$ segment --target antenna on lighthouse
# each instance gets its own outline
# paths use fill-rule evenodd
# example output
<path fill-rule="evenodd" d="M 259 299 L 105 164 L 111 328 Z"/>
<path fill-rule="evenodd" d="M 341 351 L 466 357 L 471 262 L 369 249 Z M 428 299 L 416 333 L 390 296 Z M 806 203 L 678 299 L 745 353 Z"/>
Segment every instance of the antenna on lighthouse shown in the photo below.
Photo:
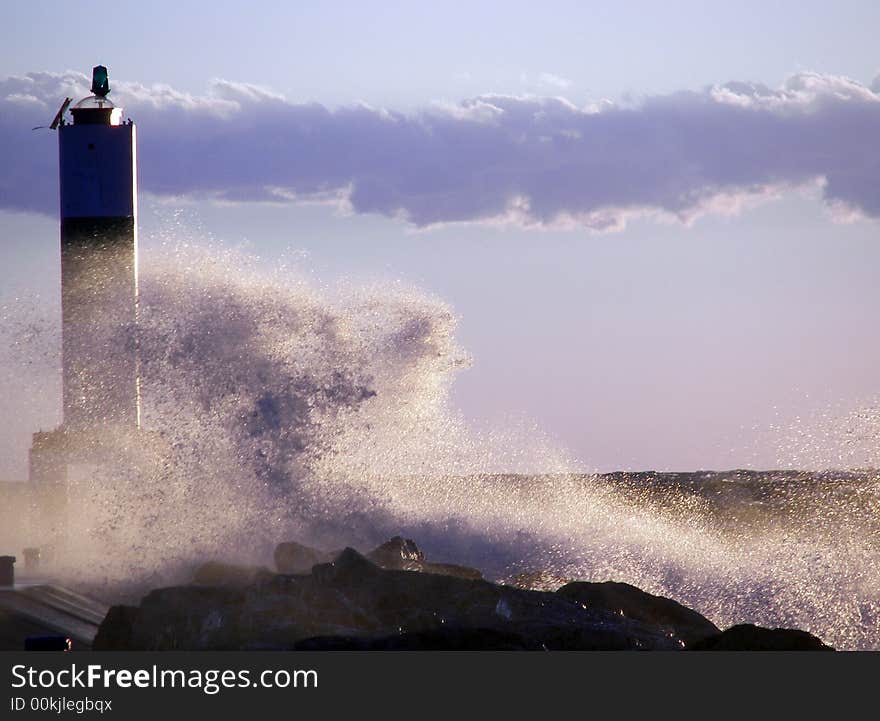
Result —
<path fill-rule="evenodd" d="M 63 102 L 61 106 L 50 125 L 48 129 L 56 130 L 58 126 L 62 121 L 63 115 L 72 102 L 72 99 L 68 97 Z"/>

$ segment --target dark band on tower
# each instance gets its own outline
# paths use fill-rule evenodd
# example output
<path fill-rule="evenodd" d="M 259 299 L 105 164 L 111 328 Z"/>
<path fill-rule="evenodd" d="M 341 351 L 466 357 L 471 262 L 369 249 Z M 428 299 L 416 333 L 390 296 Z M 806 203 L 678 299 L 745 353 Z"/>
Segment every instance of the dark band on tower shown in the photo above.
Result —
<path fill-rule="evenodd" d="M 59 126 L 61 222 L 63 394 L 64 427 L 70 431 L 110 426 L 140 427 L 139 375 L 136 330 L 137 302 L 137 189 L 136 128 L 132 121 L 121 122 L 121 110 L 105 97 L 110 91 L 106 68 L 99 66 L 93 70 L 92 94 L 72 107 L 73 123 Z"/>

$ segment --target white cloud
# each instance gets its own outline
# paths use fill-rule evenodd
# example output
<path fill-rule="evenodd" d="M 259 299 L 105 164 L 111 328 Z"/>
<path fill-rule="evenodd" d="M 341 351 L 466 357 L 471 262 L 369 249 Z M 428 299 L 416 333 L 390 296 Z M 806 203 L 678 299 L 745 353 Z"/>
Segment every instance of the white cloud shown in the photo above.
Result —
<path fill-rule="evenodd" d="M 704 213 L 730 213 L 774 197 L 785 188 L 818 183 L 834 217 L 880 216 L 880 149 L 875 139 L 880 122 L 880 98 L 876 80 L 871 87 L 837 76 L 800 72 L 777 88 L 741 82 L 647 98 L 636 105 L 621 106 L 605 101 L 581 108 L 560 97 L 489 95 L 406 114 L 360 104 L 334 109 L 317 104 L 293 103 L 267 88 L 215 79 L 203 95 L 184 94 L 168 86 L 111 81 L 113 96 L 140 125 L 141 189 L 158 196 L 207 198 L 227 202 L 325 202 L 357 212 L 379 213 L 423 227 L 454 222 L 511 222 L 532 226 L 577 225 L 600 231 L 619 229 L 632 215 L 646 214 L 689 222 Z M 53 144 L 44 133 L 30 133 L 30 127 L 46 124 L 63 98 L 87 95 L 88 79 L 79 73 L 36 73 L 0 81 L 0 207 L 54 213 L 57 207 Z"/>

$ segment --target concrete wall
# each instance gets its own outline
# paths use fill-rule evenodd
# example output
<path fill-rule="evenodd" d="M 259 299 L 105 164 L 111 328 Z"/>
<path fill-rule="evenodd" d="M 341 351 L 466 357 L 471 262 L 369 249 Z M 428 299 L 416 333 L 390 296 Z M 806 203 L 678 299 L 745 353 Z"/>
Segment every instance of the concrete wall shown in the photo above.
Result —
<path fill-rule="evenodd" d="M 32 484 L 25 482 L 16 482 L 0 481 L 0 555 L 12 555 L 18 557 L 23 563 L 23 555 L 22 550 L 26 547 L 34 544 L 33 532 L 34 504 L 35 497 Z"/>

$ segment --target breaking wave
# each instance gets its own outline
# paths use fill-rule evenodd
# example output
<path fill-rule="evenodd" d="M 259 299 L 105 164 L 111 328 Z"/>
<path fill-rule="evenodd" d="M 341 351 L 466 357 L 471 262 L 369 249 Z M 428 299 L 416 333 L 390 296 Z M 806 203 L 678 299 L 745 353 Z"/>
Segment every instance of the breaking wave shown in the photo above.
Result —
<path fill-rule="evenodd" d="M 735 478 L 715 494 L 707 484 L 694 493 L 651 476 L 627 483 L 581 474 L 579 464 L 531 425 L 477 432 L 451 406 L 448 395 L 456 374 L 470 362 L 455 340 L 456 317 L 448 304 L 417 289 L 394 283 L 319 285 L 293 264 L 266 271 L 255 259 L 237 251 L 154 238 L 141 258 L 139 325 L 144 431 L 133 441 L 119 444 L 113 460 L 73 476 L 68 572 L 93 582 L 161 583 L 180 577 L 194 562 L 211 558 L 266 563 L 276 542 L 293 539 L 325 547 L 368 546 L 398 532 L 413 536 L 435 558 L 472 564 L 510 582 L 550 585 L 570 579 L 626 581 L 692 606 L 723 626 L 738 622 L 801 627 L 842 648 L 880 647 L 880 549 L 877 542 L 880 488 L 871 476 L 837 484 L 805 477 L 780 503 L 773 484 L 746 503 L 728 496 L 749 479 Z M 18 321 L 5 324 L 27 356 L 42 355 L 46 373 L 57 372 L 57 328 L 17 309 Z"/>

